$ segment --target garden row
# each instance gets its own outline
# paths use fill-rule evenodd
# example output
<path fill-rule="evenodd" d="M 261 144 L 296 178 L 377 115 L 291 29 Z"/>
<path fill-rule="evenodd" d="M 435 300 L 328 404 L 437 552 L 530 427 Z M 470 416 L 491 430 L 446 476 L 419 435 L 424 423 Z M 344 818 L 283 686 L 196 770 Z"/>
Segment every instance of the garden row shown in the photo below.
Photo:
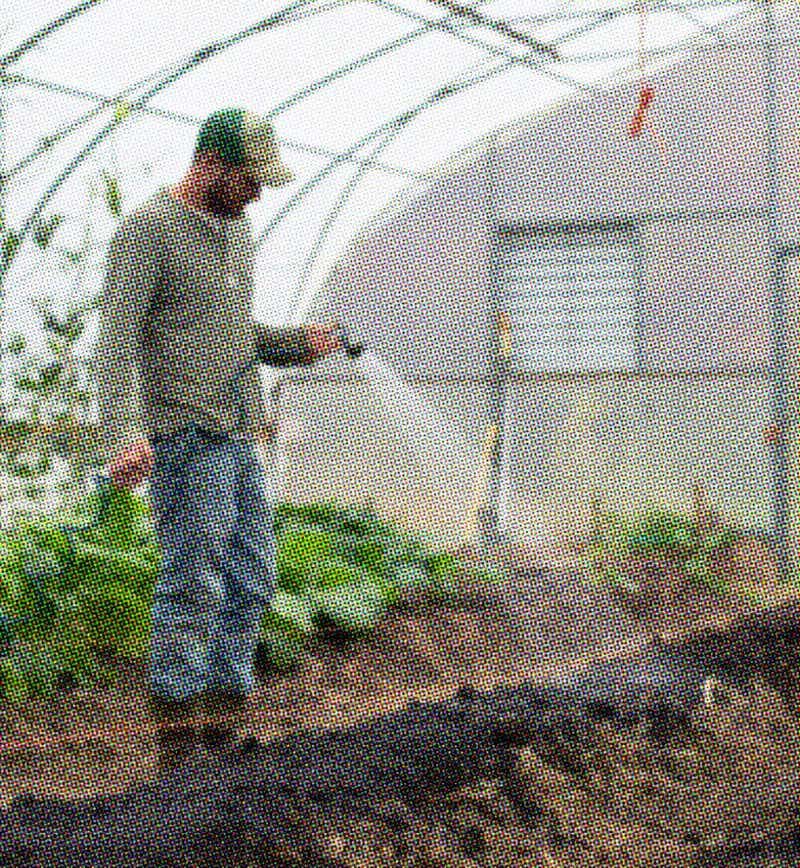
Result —
<path fill-rule="evenodd" d="M 149 505 L 137 495 L 109 486 L 103 519 L 80 533 L 66 534 L 61 526 L 84 523 L 100 509 L 99 493 L 86 496 L 73 511 L 19 518 L 13 528 L 0 536 L 0 701 L 20 702 L 35 694 L 50 695 L 59 688 L 107 681 L 114 676 L 106 662 L 111 655 L 140 659 L 147 653 L 151 604 L 161 558 Z M 389 609 L 411 588 L 436 596 L 452 592 L 464 568 L 451 553 L 436 551 L 409 534 L 379 519 L 370 507 L 345 507 L 331 503 L 303 505 L 278 504 L 273 515 L 277 542 L 277 588 L 262 624 L 262 639 L 268 661 L 278 668 L 291 667 L 311 634 L 321 630 L 354 638 L 371 632 Z M 497 570 L 474 569 L 471 576 L 480 582 L 503 578 Z"/>
<path fill-rule="evenodd" d="M 72 511 L 19 518 L 13 528 L 0 536 L 0 701 L 19 702 L 34 694 L 49 695 L 61 687 L 92 684 L 115 677 L 106 662 L 111 655 L 140 659 L 147 653 L 150 612 L 160 558 L 150 506 L 143 498 L 110 485 L 103 491 L 85 496 Z M 363 636 L 376 628 L 388 609 L 414 591 L 441 597 L 458 593 L 467 566 L 449 552 L 438 551 L 403 530 L 379 518 L 372 508 L 325 503 L 300 505 L 279 504 L 273 517 L 277 543 L 277 588 L 260 630 L 266 660 L 278 669 L 293 666 L 309 637 L 319 631 L 347 638 Z M 634 594 L 645 590 L 631 565 L 647 558 L 666 561 L 690 581 L 708 584 L 724 592 L 724 580 L 713 566 L 741 534 L 720 524 L 710 528 L 662 508 L 649 508 L 644 515 L 630 520 L 609 512 L 598 513 L 585 560 L 598 581 L 609 582 Z M 500 569 L 470 567 L 468 576 L 478 583 L 503 579 Z M 86 527 L 79 533 L 65 533 L 64 525 Z M 100 518 L 91 525 L 86 520 L 97 514 Z"/>

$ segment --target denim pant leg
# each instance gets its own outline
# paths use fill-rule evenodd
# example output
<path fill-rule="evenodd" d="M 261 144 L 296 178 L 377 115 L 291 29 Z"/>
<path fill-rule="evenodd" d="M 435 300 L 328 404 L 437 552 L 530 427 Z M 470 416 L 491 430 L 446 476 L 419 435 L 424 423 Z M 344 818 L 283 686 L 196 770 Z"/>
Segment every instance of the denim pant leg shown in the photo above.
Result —
<path fill-rule="evenodd" d="M 208 686 L 208 644 L 224 594 L 222 568 L 228 557 L 227 547 L 236 523 L 236 455 L 231 443 L 214 444 L 194 425 L 171 436 L 153 443 L 154 461 L 150 488 L 162 559 L 154 596 L 152 616 L 150 688 L 153 692 L 178 700 L 201 693 Z"/>
<path fill-rule="evenodd" d="M 251 692 L 255 684 L 253 665 L 263 615 L 272 600 L 276 584 L 275 549 L 272 496 L 267 486 L 266 476 L 251 440 L 239 440 L 231 444 L 237 455 L 237 469 L 235 497 L 237 514 L 236 521 L 223 566 L 224 597 L 210 645 L 209 660 L 209 687 L 244 693 Z"/>

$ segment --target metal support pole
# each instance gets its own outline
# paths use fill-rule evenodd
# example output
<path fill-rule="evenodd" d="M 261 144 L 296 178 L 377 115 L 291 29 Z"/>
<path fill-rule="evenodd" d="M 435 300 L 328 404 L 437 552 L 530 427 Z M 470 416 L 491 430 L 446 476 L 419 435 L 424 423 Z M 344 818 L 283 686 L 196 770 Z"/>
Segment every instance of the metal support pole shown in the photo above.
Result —
<path fill-rule="evenodd" d="M 4 256 L 6 226 L 5 203 L 6 140 L 5 117 L 7 109 L 7 93 L 11 88 L 0 74 L 0 259 Z M 4 296 L 3 281 L 0 279 L 0 424 L 4 425 L 6 421 L 5 407 L 6 399 L 3 393 L 5 382 L 5 353 L 3 348 L 5 343 L 5 331 L 3 327 L 4 311 Z M 0 460 L 0 530 L 4 530 L 6 510 L 2 508 L 2 504 L 8 504 L 10 500 L 5 471 L 5 460 Z M 0 641 L 2 641 L 3 620 L 0 612 Z M 4 65 L 0 62 L 0 73 L 4 71 Z M 5 32 L 0 32 L 0 40 L 4 36 Z"/>
<path fill-rule="evenodd" d="M 788 533 L 788 468 L 787 453 L 786 370 L 787 360 L 784 285 L 784 260 L 780 255 L 778 233 L 778 144 L 774 8 L 771 0 L 765 0 L 764 22 L 767 33 L 764 79 L 767 150 L 767 175 L 769 266 L 772 336 L 772 400 L 773 422 L 778 431 L 772 445 L 772 469 L 774 516 L 779 574 L 781 582 L 789 582 Z"/>
<path fill-rule="evenodd" d="M 482 549 L 484 553 L 493 555 L 497 553 L 497 547 L 507 542 L 506 529 L 500 525 L 498 507 L 500 499 L 500 491 L 503 468 L 507 390 L 511 346 L 510 341 L 510 323 L 506 313 L 497 312 L 497 325 L 500 342 L 495 365 L 496 376 L 494 394 L 493 419 L 497 434 L 491 454 L 491 469 L 489 491 L 485 508 L 479 512 L 479 523 Z"/>

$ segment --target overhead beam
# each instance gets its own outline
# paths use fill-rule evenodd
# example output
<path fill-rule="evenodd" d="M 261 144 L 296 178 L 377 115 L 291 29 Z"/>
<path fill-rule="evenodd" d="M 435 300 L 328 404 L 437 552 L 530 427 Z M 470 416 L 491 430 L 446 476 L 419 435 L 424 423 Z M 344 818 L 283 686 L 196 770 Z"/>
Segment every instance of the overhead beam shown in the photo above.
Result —
<path fill-rule="evenodd" d="M 455 15 L 465 18 L 480 26 L 487 27 L 522 44 L 535 51 L 549 55 L 554 60 L 560 60 L 560 55 L 554 46 L 545 44 L 512 27 L 505 21 L 488 17 L 473 8 L 464 6 L 454 0 L 427 0 L 427 2 L 446 8 Z"/>
<path fill-rule="evenodd" d="M 96 92 L 64 85 L 17 73 L 0 74 L 0 83 L 23 85 L 36 89 L 61 94 L 94 102 L 103 107 L 112 108 L 119 103 L 119 99 Z M 141 114 L 170 120 L 185 125 L 199 127 L 203 119 L 194 115 L 148 106 L 143 106 L 137 111 Z M 346 161 L 359 165 L 366 164 L 373 168 L 393 174 L 411 178 L 415 180 L 424 180 L 427 176 L 423 174 L 380 163 L 373 163 L 367 160 L 354 156 Z M 281 138 L 280 143 L 282 147 L 288 147 L 301 152 L 328 158 L 337 156 L 338 152 L 296 141 Z M 38 154 L 35 152 L 22 160 L 8 172 L 11 176 L 28 166 Z M 43 147 L 48 148 L 46 140 Z"/>

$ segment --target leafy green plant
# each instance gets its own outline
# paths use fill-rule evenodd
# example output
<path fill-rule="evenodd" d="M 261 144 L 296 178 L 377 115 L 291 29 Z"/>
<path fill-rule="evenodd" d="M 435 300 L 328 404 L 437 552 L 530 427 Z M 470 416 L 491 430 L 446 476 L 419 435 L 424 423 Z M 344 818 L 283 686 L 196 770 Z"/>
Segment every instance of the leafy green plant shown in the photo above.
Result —
<path fill-rule="evenodd" d="M 363 537 L 374 536 L 388 531 L 388 527 L 375 513 L 370 507 L 364 507 L 347 506 L 341 511 L 339 517 L 339 527 L 341 531 L 354 534 Z"/>
<path fill-rule="evenodd" d="M 122 213 L 122 202 L 118 179 L 106 171 L 102 171 L 102 176 L 104 187 L 104 196 L 106 205 L 111 215 L 118 218 Z"/>
<path fill-rule="evenodd" d="M 18 250 L 21 238 L 20 233 L 9 228 L 5 233 L 2 240 L 2 262 L 4 267 L 10 265 Z"/>
<path fill-rule="evenodd" d="M 32 645 L 18 646 L 10 656 L 0 659 L 0 670 L 3 682 L 3 697 L 13 704 L 17 704 L 35 695 L 51 696 L 55 691 L 56 680 L 58 675 L 58 658 L 47 644 Z"/>
<path fill-rule="evenodd" d="M 358 583 L 364 580 L 368 576 L 367 571 L 341 558 L 333 556 L 325 558 L 315 563 L 311 568 L 310 575 L 314 586 L 320 588 L 329 588 Z"/>
<path fill-rule="evenodd" d="M 282 503 L 275 507 L 273 524 L 276 534 L 280 534 L 286 526 L 292 524 L 310 526 L 332 530 L 338 526 L 341 507 L 334 501 L 321 503 L 299 504 Z"/>
<path fill-rule="evenodd" d="M 280 590 L 276 590 L 270 605 L 269 615 L 272 615 L 271 624 L 290 625 L 299 632 L 306 634 L 314 633 L 314 609 L 309 598 Z"/>
<path fill-rule="evenodd" d="M 56 214 L 48 219 L 39 219 L 34 227 L 33 237 L 36 244 L 42 249 L 47 249 L 53 234 L 58 227 L 64 220 L 64 215 Z"/>
<path fill-rule="evenodd" d="M 13 532 L 20 542 L 23 551 L 35 548 L 43 553 L 47 552 L 55 559 L 54 563 L 53 572 L 59 573 L 68 566 L 70 559 L 69 543 L 64 533 L 50 516 L 40 514 L 19 517 Z"/>
<path fill-rule="evenodd" d="M 95 533 L 98 538 L 124 549 L 128 549 L 140 543 L 143 519 L 149 518 L 149 510 L 140 499 L 132 491 L 121 489 L 111 484 L 108 488 L 107 499 L 107 511 L 101 525 Z"/>
<path fill-rule="evenodd" d="M 696 533 L 692 522 L 681 514 L 657 507 L 651 507 L 646 513 L 632 528 L 628 541 L 631 552 L 644 553 L 670 550 L 688 553 L 696 541 Z"/>
<path fill-rule="evenodd" d="M 310 592 L 317 611 L 317 620 L 323 627 L 330 623 L 349 634 L 360 635 L 370 632 L 377 626 L 386 608 L 386 602 L 379 588 L 370 579 L 358 584 L 341 585 L 322 589 L 312 589 Z"/>
<path fill-rule="evenodd" d="M 712 569 L 713 560 L 742 537 L 735 528 L 723 526 L 708 534 L 700 534 L 693 520 L 665 508 L 650 506 L 642 515 L 630 519 L 611 512 L 600 511 L 596 517 L 596 532 L 582 560 L 590 570 L 593 579 L 617 585 L 632 593 L 638 592 L 638 583 L 624 572 L 624 566 L 630 555 L 658 558 L 667 558 L 675 562 L 692 581 L 720 591 L 725 591 L 725 580 Z"/>
<path fill-rule="evenodd" d="M 28 699 L 31 693 L 25 674 L 17 663 L 12 658 L 0 658 L 0 680 L 3 697 L 13 705 L 17 705 Z"/>
<path fill-rule="evenodd" d="M 116 581 L 109 581 L 84 593 L 81 600 L 81 617 L 86 626 L 88 639 L 99 648 L 108 648 L 115 652 L 127 656 L 138 657 L 142 655 L 146 646 L 146 629 L 149 619 L 149 603 L 128 586 Z"/>
<path fill-rule="evenodd" d="M 23 516 L 12 533 L 0 535 L 0 611 L 11 619 L 34 612 L 35 600 L 23 571 L 25 567 L 41 578 L 55 608 L 53 622 L 46 630 L 39 624 L 34 632 L 19 630 L 13 639 L 31 639 L 48 653 L 25 665 L 16 658 L 7 666 L 9 691 L 18 697 L 50 687 L 53 674 L 69 673 L 81 685 L 114 676 L 95 655 L 100 648 L 135 657 L 144 654 L 154 584 L 160 559 L 151 512 L 145 501 L 132 493 L 111 488 L 107 513 L 100 525 L 75 535 L 74 553 L 60 524 L 84 525 L 95 517 L 101 500 L 95 491 L 52 516 Z M 331 626 L 357 636 L 375 629 L 387 607 L 398 600 L 401 589 L 412 584 L 434 585 L 444 592 L 459 566 L 452 555 L 427 551 L 419 540 L 380 521 L 365 508 L 336 509 L 330 504 L 309 504 L 299 508 L 278 506 L 285 522 L 277 539 L 278 587 L 262 625 L 261 635 L 268 659 L 279 668 L 292 667 L 302 652 L 306 640 L 320 626 Z M 312 518 L 322 524 L 299 524 Z"/>
<path fill-rule="evenodd" d="M 267 619 L 262 626 L 260 637 L 265 647 L 267 660 L 276 670 L 289 670 L 295 667 L 300 659 L 305 649 L 305 635 L 287 623 L 273 622 Z"/>
<path fill-rule="evenodd" d="M 436 596 L 447 596 L 457 591 L 458 577 L 461 572 L 461 568 L 456 558 L 450 553 L 443 552 L 429 555 L 424 559 L 424 565 L 429 577 L 428 585 L 431 592 Z"/>
<path fill-rule="evenodd" d="M 81 542 L 78 547 L 74 564 L 66 575 L 65 586 L 74 589 L 80 587 L 101 587 L 111 581 L 129 588 L 133 591 L 142 594 L 153 588 L 158 573 L 158 561 L 154 551 L 147 554 L 129 550 L 119 549 L 104 545 Z"/>
<path fill-rule="evenodd" d="M 24 542 L 18 538 L 13 538 L 7 534 L 2 534 L 0 538 L 0 609 L 6 604 L 23 597 L 25 585 L 23 577 L 23 558 Z"/>
<path fill-rule="evenodd" d="M 313 528 L 292 528 L 286 530 L 280 537 L 276 556 L 279 587 L 291 591 L 302 591 L 307 584 L 315 564 L 328 558 L 335 549 L 335 537 L 326 531 Z"/>

